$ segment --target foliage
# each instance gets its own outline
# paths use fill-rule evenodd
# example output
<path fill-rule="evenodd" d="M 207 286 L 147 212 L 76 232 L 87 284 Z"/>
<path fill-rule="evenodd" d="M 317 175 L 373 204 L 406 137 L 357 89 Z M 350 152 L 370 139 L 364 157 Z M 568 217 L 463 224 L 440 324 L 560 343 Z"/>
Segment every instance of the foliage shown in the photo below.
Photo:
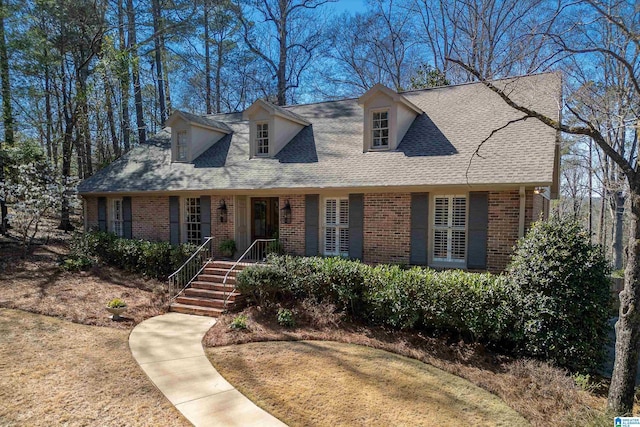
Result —
<path fill-rule="evenodd" d="M 89 269 L 93 264 L 92 260 L 86 257 L 82 256 L 76 256 L 72 257 L 69 257 L 63 260 L 60 265 L 60 268 L 65 271 L 80 271 Z"/>
<path fill-rule="evenodd" d="M 59 209 L 62 194 L 72 192 L 71 186 L 62 185 L 59 177 L 51 165 L 45 160 L 41 149 L 31 141 L 25 141 L 7 149 L 2 155 L 6 160 L 7 171 L 4 181 L 0 181 L 0 198 L 6 201 L 12 208 L 12 213 L 8 218 L 11 225 L 20 237 L 23 249 L 23 256 L 27 253 L 33 243 L 36 234 L 43 218 L 47 213 Z"/>
<path fill-rule="evenodd" d="M 123 308 L 127 307 L 126 303 L 122 299 L 118 298 L 115 298 L 113 299 L 107 303 L 107 307 L 110 308 Z"/>
<path fill-rule="evenodd" d="M 102 262 L 129 271 L 135 271 L 146 276 L 164 280 L 179 267 L 192 255 L 196 248 L 193 244 L 185 244 L 173 246 L 166 242 L 154 242 L 142 240 L 136 240 L 121 238 L 112 233 L 102 232 L 88 232 L 84 233 L 75 233 L 70 246 L 70 253 L 66 260 L 84 258 L 93 263 Z"/>
<path fill-rule="evenodd" d="M 222 241 L 221 241 L 218 248 L 221 253 L 225 256 L 233 256 L 233 255 L 236 251 L 237 250 L 235 241 L 232 239 L 227 239 Z"/>
<path fill-rule="evenodd" d="M 294 314 L 291 309 L 280 308 L 277 313 L 277 321 L 279 325 L 286 327 L 295 327 L 296 323 L 294 318 Z"/>
<path fill-rule="evenodd" d="M 545 359 L 572 370 L 592 370 L 597 368 L 603 359 L 608 335 L 608 308 L 610 304 L 609 279 L 610 267 L 600 246 L 592 244 L 588 234 L 576 221 L 554 217 L 548 221 L 535 223 L 525 238 L 519 240 L 509 271 L 514 288 L 514 293 L 517 297 L 518 322 L 514 338 L 523 354 Z"/>
<path fill-rule="evenodd" d="M 409 89 L 412 90 L 422 89 L 449 85 L 450 83 L 443 72 L 437 68 L 432 66 L 429 64 L 422 64 L 415 70 L 415 75 L 410 77 L 410 85 Z"/>
<path fill-rule="evenodd" d="M 311 257 L 269 256 L 269 265 L 245 268 L 238 276 L 238 288 L 241 292 L 250 293 L 259 304 L 284 302 L 296 299 L 304 299 L 332 306 L 335 312 L 345 312 L 355 319 L 400 329 L 429 329 L 464 334 L 473 338 L 497 342 L 504 340 L 513 323 L 511 287 L 506 277 L 457 271 L 438 272 L 430 269 L 414 268 L 407 270 L 397 266 L 380 265 L 373 267 L 358 262 L 335 257 L 327 258 Z"/>
<path fill-rule="evenodd" d="M 246 315 L 242 315 L 242 314 L 237 316 L 230 322 L 229 327 L 231 329 L 242 330 L 246 330 L 247 328 L 247 324 L 248 316 Z"/>

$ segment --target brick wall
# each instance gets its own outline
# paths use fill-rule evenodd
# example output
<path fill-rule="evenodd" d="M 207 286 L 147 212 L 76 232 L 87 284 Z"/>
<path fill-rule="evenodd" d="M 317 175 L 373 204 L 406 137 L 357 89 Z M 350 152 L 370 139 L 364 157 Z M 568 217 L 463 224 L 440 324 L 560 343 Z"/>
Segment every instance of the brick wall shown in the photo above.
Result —
<path fill-rule="evenodd" d="M 169 196 L 131 196 L 132 210 L 132 237 L 134 238 L 155 241 L 169 241 L 170 236 L 169 231 Z"/>
<path fill-rule="evenodd" d="M 292 214 L 290 224 L 284 224 L 281 219 L 282 214 L 280 211 L 279 237 L 284 247 L 285 253 L 296 255 L 305 255 L 305 195 L 292 195 L 290 196 L 279 196 L 279 203 L 280 209 L 284 208 L 288 200 L 290 205 Z"/>
<path fill-rule="evenodd" d="M 87 227 L 86 231 L 94 229 L 98 230 L 98 198 L 96 197 L 87 196 L 82 198 L 86 201 L 86 210 L 84 213 Z"/>
<path fill-rule="evenodd" d="M 487 269 L 492 272 L 500 272 L 504 270 L 510 261 L 513 249 L 519 237 L 520 196 L 518 189 L 513 191 L 495 192 L 489 192 L 489 216 L 487 250 L 488 264 Z M 534 206 L 534 195 L 532 190 L 527 190 L 525 194 L 525 233 L 530 226 L 533 218 Z"/>
<path fill-rule="evenodd" d="M 411 198 L 410 193 L 370 193 L 364 195 L 364 261 L 371 263 L 408 263 L 410 258 L 410 212 Z"/>
<path fill-rule="evenodd" d="M 211 233 L 214 238 L 213 248 L 214 256 L 221 256 L 218 247 L 222 241 L 229 239 L 235 239 L 235 198 L 232 196 L 217 196 L 211 195 Z M 221 223 L 218 209 L 220 205 L 221 200 L 224 200 L 227 208 L 227 222 Z"/>

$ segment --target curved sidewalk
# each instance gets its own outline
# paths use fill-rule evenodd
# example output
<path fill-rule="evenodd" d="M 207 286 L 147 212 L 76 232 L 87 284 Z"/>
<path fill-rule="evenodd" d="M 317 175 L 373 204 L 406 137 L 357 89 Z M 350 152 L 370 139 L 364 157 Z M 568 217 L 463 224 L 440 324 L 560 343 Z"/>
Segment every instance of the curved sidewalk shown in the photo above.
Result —
<path fill-rule="evenodd" d="M 195 426 L 286 426 L 282 422 L 255 405 L 224 379 L 213 367 L 205 355 L 201 342 L 204 335 L 216 322 L 214 318 L 177 313 L 169 313 L 146 320 L 135 327 L 129 337 L 130 350 L 137 362 L 151 380 L 178 410 Z"/>

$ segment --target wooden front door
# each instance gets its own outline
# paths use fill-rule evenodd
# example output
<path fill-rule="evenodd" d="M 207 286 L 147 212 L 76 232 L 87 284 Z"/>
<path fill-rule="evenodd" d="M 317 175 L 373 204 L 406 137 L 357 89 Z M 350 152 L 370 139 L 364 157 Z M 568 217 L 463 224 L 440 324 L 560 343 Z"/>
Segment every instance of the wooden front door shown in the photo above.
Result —
<path fill-rule="evenodd" d="M 279 200 L 276 196 L 269 198 L 251 198 L 251 231 L 252 241 L 258 239 L 268 239 L 276 237 L 278 232 L 279 218 Z"/>

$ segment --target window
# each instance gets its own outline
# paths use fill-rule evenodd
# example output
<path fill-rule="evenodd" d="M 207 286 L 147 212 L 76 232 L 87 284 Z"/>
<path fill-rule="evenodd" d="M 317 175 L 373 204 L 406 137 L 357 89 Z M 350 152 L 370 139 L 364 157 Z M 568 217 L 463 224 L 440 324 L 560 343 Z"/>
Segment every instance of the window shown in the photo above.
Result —
<path fill-rule="evenodd" d="M 433 232 L 433 262 L 464 262 L 466 258 L 466 196 L 436 196 L 434 199 Z"/>
<path fill-rule="evenodd" d="M 176 151 L 176 159 L 179 161 L 186 161 L 187 157 L 187 130 L 183 131 L 179 131 L 177 136 Z"/>
<path fill-rule="evenodd" d="M 324 255 L 337 255 L 348 256 L 349 250 L 349 202 L 347 198 L 333 198 L 325 200 L 324 231 Z"/>
<path fill-rule="evenodd" d="M 111 206 L 111 232 L 115 233 L 117 236 L 122 237 L 123 235 L 123 220 L 122 199 L 113 199 Z"/>
<path fill-rule="evenodd" d="M 257 133 L 256 140 L 257 144 L 256 155 L 269 155 L 269 136 L 268 123 L 257 123 Z"/>
<path fill-rule="evenodd" d="M 372 148 L 387 148 L 389 145 L 389 132 L 388 115 L 388 111 L 380 111 L 376 112 L 373 112 L 372 123 Z"/>
<path fill-rule="evenodd" d="M 184 225 L 186 240 L 186 242 L 198 245 L 200 244 L 202 239 L 201 232 L 201 221 L 200 198 L 184 198 Z"/>

